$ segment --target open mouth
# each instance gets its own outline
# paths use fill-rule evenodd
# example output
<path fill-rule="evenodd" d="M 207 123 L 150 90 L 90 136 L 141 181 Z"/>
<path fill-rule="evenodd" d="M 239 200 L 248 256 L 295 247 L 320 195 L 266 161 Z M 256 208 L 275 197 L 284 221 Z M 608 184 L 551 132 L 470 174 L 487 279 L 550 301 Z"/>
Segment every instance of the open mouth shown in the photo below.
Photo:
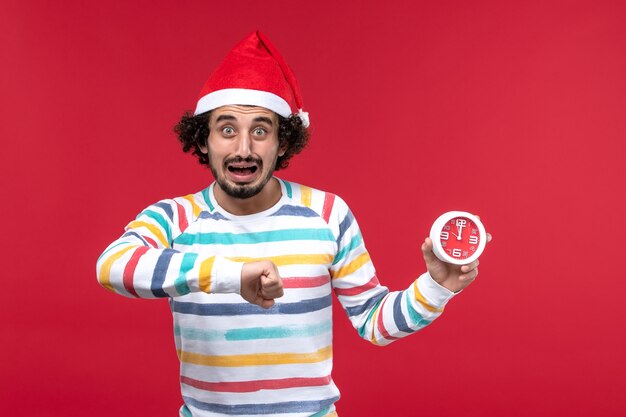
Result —
<path fill-rule="evenodd" d="M 227 166 L 228 171 L 236 175 L 241 176 L 251 175 L 255 173 L 258 169 L 257 165 L 253 164 L 249 165 L 232 164 Z"/>
<path fill-rule="evenodd" d="M 245 184 L 255 181 L 262 168 L 262 161 L 254 158 L 232 158 L 232 159 L 225 161 L 225 167 L 229 177 L 238 184 Z"/>

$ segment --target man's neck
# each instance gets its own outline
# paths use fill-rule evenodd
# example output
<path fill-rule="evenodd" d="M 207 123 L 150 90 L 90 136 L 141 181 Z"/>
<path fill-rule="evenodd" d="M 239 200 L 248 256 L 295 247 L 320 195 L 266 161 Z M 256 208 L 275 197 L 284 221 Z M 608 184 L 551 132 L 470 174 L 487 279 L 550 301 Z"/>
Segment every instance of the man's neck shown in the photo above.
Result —
<path fill-rule="evenodd" d="M 282 191 L 279 181 L 273 176 L 258 194 L 252 197 L 243 199 L 235 198 L 225 193 L 216 181 L 214 187 L 214 195 L 217 202 L 221 207 L 231 214 L 239 216 L 255 214 L 267 210 L 276 204 L 282 196 Z"/>

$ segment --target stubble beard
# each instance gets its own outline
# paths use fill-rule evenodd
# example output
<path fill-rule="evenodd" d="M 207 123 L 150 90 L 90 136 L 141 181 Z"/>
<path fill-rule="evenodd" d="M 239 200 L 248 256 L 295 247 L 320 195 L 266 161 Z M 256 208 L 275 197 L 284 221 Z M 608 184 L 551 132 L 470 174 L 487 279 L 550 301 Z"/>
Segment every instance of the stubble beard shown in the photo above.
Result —
<path fill-rule="evenodd" d="M 230 197 L 238 199 L 247 199 L 255 196 L 260 193 L 272 177 L 278 156 L 277 154 L 272 164 L 271 168 L 258 184 L 236 183 L 228 181 L 225 174 L 219 173 L 215 168 L 215 164 L 209 152 L 209 167 L 219 187 Z M 257 170 L 263 171 L 263 161 L 259 158 L 249 157 L 245 158 L 235 157 L 224 160 L 222 173 L 228 171 L 228 164 L 235 162 L 254 162 L 257 166 Z"/>

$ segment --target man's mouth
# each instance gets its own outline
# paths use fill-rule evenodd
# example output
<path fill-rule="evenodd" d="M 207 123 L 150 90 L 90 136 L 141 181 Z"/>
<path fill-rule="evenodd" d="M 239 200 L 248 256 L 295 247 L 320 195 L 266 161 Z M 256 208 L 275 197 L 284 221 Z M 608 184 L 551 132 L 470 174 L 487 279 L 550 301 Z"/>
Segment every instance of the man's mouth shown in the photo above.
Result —
<path fill-rule="evenodd" d="M 236 175 L 249 175 L 254 174 L 257 170 L 258 169 L 257 165 L 253 164 L 249 165 L 249 164 L 244 165 L 236 164 L 231 164 L 227 166 L 228 171 Z"/>
<path fill-rule="evenodd" d="M 255 160 L 251 158 L 249 159 L 232 159 L 226 162 L 226 169 L 230 178 L 237 183 L 249 183 L 255 180 L 261 169 L 262 161 Z"/>

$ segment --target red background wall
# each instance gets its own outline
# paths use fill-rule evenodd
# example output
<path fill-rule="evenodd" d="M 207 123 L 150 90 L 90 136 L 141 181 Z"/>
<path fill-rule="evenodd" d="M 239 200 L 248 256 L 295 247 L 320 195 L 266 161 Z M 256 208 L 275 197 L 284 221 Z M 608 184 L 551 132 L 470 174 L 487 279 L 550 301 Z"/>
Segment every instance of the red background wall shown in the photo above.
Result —
<path fill-rule="evenodd" d="M 181 403 L 169 311 L 166 301 L 131 300 L 109 294 L 95 282 L 95 260 L 103 249 L 142 208 L 160 199 L 194 192 L 211 182 L 210 173 L 181 151 L 171 129 L 184 109 L 193 109 L 198 91 L 212 69 L 236 42 L 258 27 L 279 47 L 299 78 L 314 130 L 311 145 L 281 176 L 342 195 L 355 212 L 382 281 L 392 289 L 402 289 L 424 269 L 419 246 L 438 214 L 456 208 L 479 213 L 494 238 L 481 259 L 480 278 L 449 305 L 443 318 L 415 336 L 380 349 L 360 340 L 336 304 L 335 378 L 343 394 L 338 407 L 341 416 L 407 415 L 472 416 L 614 416 L 626 414 L 624 272 L 626 224 L 626 4 L 622 1 L 448 1 L 322 2 L 152 1 L 0 1 L 1 96 L 2 266 L 0 409 L 2 415 L 47 416 L 174 416 Z"/>

